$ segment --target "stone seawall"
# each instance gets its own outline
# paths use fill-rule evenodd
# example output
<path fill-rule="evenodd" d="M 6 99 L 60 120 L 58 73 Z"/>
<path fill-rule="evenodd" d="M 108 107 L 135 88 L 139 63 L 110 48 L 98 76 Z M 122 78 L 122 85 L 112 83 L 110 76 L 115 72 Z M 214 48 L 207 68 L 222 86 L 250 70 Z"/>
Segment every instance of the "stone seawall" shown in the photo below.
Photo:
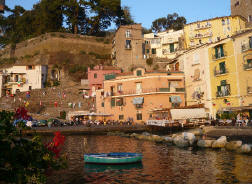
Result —
<path fill-rule="evenodd" d="M 212 127 L 204 127 L 203 130 L 205 134 L 206 135 L 210 137 L 230 136 L 245 136 L 252 137 L 252 127 L 238 127 L 224 126 L 214 127 L 210 126 Z"/>

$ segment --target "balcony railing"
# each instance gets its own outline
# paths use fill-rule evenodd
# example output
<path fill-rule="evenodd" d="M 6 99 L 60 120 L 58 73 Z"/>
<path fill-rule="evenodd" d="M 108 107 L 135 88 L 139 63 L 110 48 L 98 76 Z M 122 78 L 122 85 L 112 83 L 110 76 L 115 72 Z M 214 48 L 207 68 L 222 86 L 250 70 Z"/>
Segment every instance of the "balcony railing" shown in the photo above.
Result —
<path fill-rule="evenodd" d="M 225 90 L 227 91 L 217 91 L 216 93 L 216 97 L 221 97 L 230 96 L 231 94 L 229 90 Z"/>
<path fill-rule="evenodd" d="M 252 50 L 252 43 L 245 43 L 247 44 L 243 44 L 241 47 L 241 51 L 244 52 L 248 50 Z"/>
<path fill-rule="evenodd" d="M 148 89 L 136 90 L 120 91 L 115 92 L 111 93 L 111 91 L 108 96 L 113 96 L 130 95 L 140 94 L 153 93 L 171 93 L 184 92 L 185 90 L 185 88 L 174 88 L 174 90 L 172 90 L 169 88 L 146 88 Z"/>
<path fill-rule="evenodd" d="M 247 87 L 247 93 L 252 94 L 252 87 Z"/>
<path fill-rule="evenodd" d="M 196 39 L 199 39 L 209 37 L 213 36 L 212 35 L 212 33 L 208 33 L 206 34 L 197 34 L 193 37 Z"/>
<path fill-rule="evenodd" d="M 214 75 L 217 76 L 224 74 L 227 74 L 228 72 L 228 70 L 226 69 L 224 70 L 214 70 Z"/>
<path fill-rule="evenodd" d="M 128 50 L 132 49 L 132 46 L 130 44 L 126 44 L 125 47 L 125 49 L 130 49 Z"/>
<path fill-rule="evenodd" d="M 215 60 L 223 58 L 227 56 L 227 52 L 225 51 L 222 53 L 218 53 L 217 55 L 215 54 L 212 55 L 212 59 Z"/>
<path fill-rule="evenodd" d="M 199 26 L 201 27 L 196 27 L 195 30 L 207 29 L 212 27 L 211 24 L 208 24 L 204 25 Z"/>
<path fill-rule="evenodd" d="M 245 71 L 246 70 L 252 69 L 252 63 L 248 63 L 243 65 Z"/>

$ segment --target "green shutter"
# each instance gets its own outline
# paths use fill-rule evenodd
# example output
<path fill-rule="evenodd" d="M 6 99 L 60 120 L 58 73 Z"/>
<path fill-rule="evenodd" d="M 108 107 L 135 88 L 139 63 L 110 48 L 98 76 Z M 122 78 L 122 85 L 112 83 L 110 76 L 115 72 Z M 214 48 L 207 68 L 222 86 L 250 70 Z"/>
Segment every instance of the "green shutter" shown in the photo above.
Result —
<path fill-rule="evenodd" d="M 221 75 L 222 73 L 226 73 L 226 71 L 225 62 L 221 62 L 220 64 L 219 62 L 220 71 Z"/>
<path fill-rule="evenodd" d="M 220 92 L 221 90 L 221 86 L 217 86 L 217 91 Z"/>
<path fill-rule="evenodd" d="M 142 76 L 142 71 L 141 70 L 137 70 L 137 76 Z"/>
<path fill-rule="evenodd" d="M 252 48 L 252 36 L 251 38 L 250 36 L 249 41 L 250 48 Z"/>
<path fill-rule="evenodd" d="M 170 45 L 170 53 L 174 52 L 174 43 L 173 43 L 171 44 Z"/>
<path fill-rule="evenodd" d="M 248 59 L 247 62 L 248 64 L 252 64 L 252 59 Z"/>
<path fill-rule="evenodd" d="M 215 47 L 215 57 L 217 60 L 218 56 L 218 47 Z"/>
<path fill-rule="evenodd" d="M 114 107 L 115 105 L 115 98 L 111 98 L 111 107 Z"/>
<path fill-rule="evenodd" d="M 220 49 L 221 57 L 224 57 L 224 54 L 223 45 L 220 45 Z"/>

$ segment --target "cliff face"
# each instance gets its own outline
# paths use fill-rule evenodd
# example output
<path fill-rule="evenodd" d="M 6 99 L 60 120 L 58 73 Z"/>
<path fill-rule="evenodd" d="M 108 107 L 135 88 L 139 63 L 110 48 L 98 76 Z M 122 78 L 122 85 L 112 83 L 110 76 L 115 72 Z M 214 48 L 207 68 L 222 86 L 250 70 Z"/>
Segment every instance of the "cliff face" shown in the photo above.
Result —
<path fill-rule="evenodd" d="M 48 33 L 38 37 L 27 40 L 23 42 L 17 44 L 15 48 L 8 46 L 4 49 L 0 51 L 0 69 L 15 64 L 43 64 L 48 65 L 52 67 L 56 65 L 63 69 L 65 74 L 71 74 L 75 79 L 79 79 L 81 75 L 85 75 L 86 68 L 93 65 L 100 64 L 104 64 L 109 65 L 111 62 L 110 56 L 112 47 L 110 38 L 104 38 L 88 36 L 70 34 L 66 33 Z"/>

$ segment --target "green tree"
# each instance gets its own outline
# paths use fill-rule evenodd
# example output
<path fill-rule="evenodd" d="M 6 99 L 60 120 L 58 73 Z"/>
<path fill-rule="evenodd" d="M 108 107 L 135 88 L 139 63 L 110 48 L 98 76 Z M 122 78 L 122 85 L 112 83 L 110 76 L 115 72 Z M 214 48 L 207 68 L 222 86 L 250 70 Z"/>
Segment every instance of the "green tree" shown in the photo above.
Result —
<path fill-rule="evenodd" d="M 154 32 L 158 32 L 163 31 L 170 29 L 179 30 L 183 29 L 184 25 L 186 24 L 186 20 L 185 17 L 181 16 L 180 16 L 176 13 L 172 13 L 174 14 L 168 14 L 167 17 L 158 18 L 152 22 L 152 29 Z"/>

